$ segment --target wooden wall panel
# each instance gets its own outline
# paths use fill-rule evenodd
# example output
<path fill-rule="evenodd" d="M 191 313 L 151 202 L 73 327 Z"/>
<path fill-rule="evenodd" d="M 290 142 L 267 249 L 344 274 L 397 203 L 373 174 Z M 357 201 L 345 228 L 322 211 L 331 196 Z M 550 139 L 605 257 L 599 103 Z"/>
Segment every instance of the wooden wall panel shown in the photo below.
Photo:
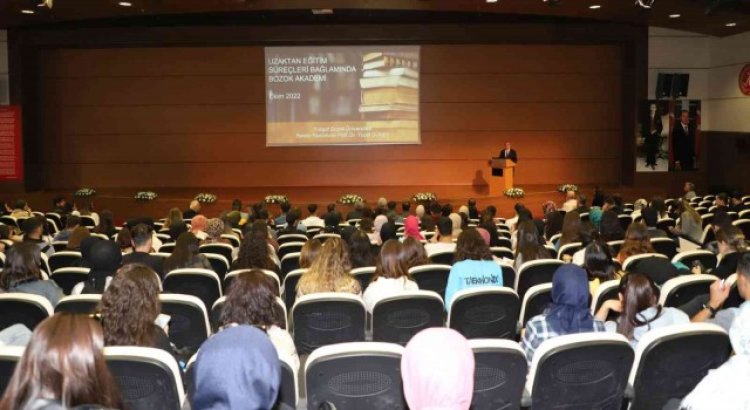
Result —
<path fill-rule="evenodd" d="M 517 177 L 518 184 L 554 184 L 563 182 L 617 184 L 621 181 L 622 107 L 622 71 L 621 48 L 615 45 L 423 45 L 421 90 L 422 144 L 401 146 L 265 148 L 263 47 L 207 47 L 68 49 L 47 50 L 41 53 L 40 107 L 45 183 L 48 189 L 68 189 L 88 185 L 99 189 L 116 188 L 315 186 L 413 186 L 426 185 L 465 186 L 487 184 L 488 174 L 487 158 L 496 154 L 506 140 L 513 141 L 521 156 Z"/>

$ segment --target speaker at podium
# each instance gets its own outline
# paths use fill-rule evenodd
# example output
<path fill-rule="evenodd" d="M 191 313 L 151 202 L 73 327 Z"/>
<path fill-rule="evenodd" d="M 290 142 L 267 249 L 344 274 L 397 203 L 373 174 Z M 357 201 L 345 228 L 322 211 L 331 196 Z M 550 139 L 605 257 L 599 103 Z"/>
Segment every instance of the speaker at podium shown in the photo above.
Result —
<path fill-rule="evenodd" d="M 516 162 L 511 159 L 501 158 L 493 158 L 490 160 L 491 170 L 491 175 L 499 178 L 494 178 L 490 182 L 490 196 L 501 196 L 505 190 L 509 189 L 514 187 L 514 178 Z M 499 179 L 502 178 L 502 182 L 495 179 Z"/>

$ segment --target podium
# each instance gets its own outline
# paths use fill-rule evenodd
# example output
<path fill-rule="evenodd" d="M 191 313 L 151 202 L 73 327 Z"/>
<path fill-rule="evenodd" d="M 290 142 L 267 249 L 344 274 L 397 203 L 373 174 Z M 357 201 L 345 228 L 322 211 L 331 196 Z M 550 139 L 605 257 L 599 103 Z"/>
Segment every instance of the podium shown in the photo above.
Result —
<path fill-rule="evenodd" d="M 493 181 L 490 182 L 490 196 L 494 197 L 497 196 L 502 196 L 504 191 L 514 187 L 514 174 L 516 165 L 517 164 L 510 159 L 492 158 L 490 162 L 493 176 L 502 176 L 505 184 L 496 183 Z"/>

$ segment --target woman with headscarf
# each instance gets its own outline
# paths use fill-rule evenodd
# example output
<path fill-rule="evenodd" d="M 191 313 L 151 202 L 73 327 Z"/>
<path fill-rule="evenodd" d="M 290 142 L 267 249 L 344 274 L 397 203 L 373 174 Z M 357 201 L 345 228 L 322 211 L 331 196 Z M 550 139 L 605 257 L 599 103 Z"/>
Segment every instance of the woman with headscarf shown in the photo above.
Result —
<path fill-rule="evenodd" d="M 374 233 L 377 234 L 378 238 L 378 244 L 382 244 L 384 242 L 382 239 L 381 235 L 380 235 L 382 227 L 387 223 L 388 223 L 388 219 L 386 215 L 382 214 L 377 216 L 376 216 L 373 222 Z"/>
<path fill-rule="evenodd" d="M 750 408 L 750 395 L 747 391 L 747 387 L 750 386 L 750 308 L 745 306 L 733 322 L 729 332 L 730 339 L 735 355 L 717 369 L 709 371 L 706 376 L 682 402 L 681 408 L 689 410 L 704 410 L 720 408 L 724 410 L 741 410 Z"/>
<path fill-rule="evenodd" d="M 101 239 L 97 237 L 87 237 L 81 241 L 80 247 L 81 257 L 82 255 L 80 266 L 83 267 L 90 267 L 90 262 L 91 250 L 94 244 L 98 243 Z"/>
<path fill-rule="evenodd" d="M 200 348 L 195 365 L 194 374 L 195 392 L 192 399 L 192 408 L 196 410 L 209 409 L 215 410 L 232 409 L 271 409 L 276 401 L 281 380 L 281 372 L 276 350 L 266 334 L 255 326 L 239 325 L 226 328 L 207 340 Z"/>
<path fill-rule="evenodd" d="M 391 222 L 386 222 L 380 229 L 380 233 L 381 239 L 383 243 L 391 239 L 398 239 L 397 233 L 397 229 L 395 224 Z"/>
<path fill-rule="evenodd" d="M 201 215 L 197 215 L 191 219 L 191 232 L 200 240 L 205 240 L 208 236 L 205 232 L 208 224 L 208 220 L 205 216 Z"/>
<path fill-rule="evenodd" d="M 424 236 L 422 236 L 419 226 L 419 220 L 414 216 L 409 215 L 404 221 L 404 238 L 412 237 L 418 240 L 424 240 Z"/>
<path fill-rule="evenodd" d="M 589 305 L 589 286 L 586 272 L 581 267 L 571 264 L 565 264 L 557 269 L 553 276 L 552 291 L 552 302 L 543 314 L 535 316 L 527 323 L 521 344 L 528 362 L 531 363 L 536 349 L 545 341 L 555 337 L 570 334 L 605 331 L 604 323 L 593 318 Z"/>
<path fill-rule="evenodd" d="M 407 344 L 401 360 L 401 370 L 404 394 L 409 408 L 413 410 L 443 409 L 458 410 L 469 409 L 473 395 L 475 362 L 473 353 L 468 342 L 460 333 L 448 328 L 430 328 L 417 333 Z"/>
<path fill-rule="evenodd" d="M 449 216 L 450 221 L 451 219 L 452 227 L 452 236 L 456 238 L 459 236 L 462 230 L 462 220 L 461 216 L 457 213 L 453 213 L 449 214 Z"/>
<path fill-rule="evenodd" d="M 113 277 L 122 264 L 122 254 L 119 247 L 115 242 L 106 240 L 99 240 L 92 246 L 89 261 L 89 266 L 90 270 L 86 281 L 84 285 L 83 293 L 96 293 L 100 294 L 104 292 L 108 277 Z"/>

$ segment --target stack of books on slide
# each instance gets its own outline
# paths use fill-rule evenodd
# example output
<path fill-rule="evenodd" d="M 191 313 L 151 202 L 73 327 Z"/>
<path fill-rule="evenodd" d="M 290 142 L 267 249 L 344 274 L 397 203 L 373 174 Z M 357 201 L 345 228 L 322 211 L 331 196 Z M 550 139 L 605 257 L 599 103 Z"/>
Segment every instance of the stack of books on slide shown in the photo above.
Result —
<path fill-rule="evenodd" d="M 417 120 L 419 103 L 419 78 L 418 55 L 414 53 L 371 52 L 363 55 L 363 67 L 360 85 L 362 92 L 362 100 L 359 110 L 367 120 Z"/>

